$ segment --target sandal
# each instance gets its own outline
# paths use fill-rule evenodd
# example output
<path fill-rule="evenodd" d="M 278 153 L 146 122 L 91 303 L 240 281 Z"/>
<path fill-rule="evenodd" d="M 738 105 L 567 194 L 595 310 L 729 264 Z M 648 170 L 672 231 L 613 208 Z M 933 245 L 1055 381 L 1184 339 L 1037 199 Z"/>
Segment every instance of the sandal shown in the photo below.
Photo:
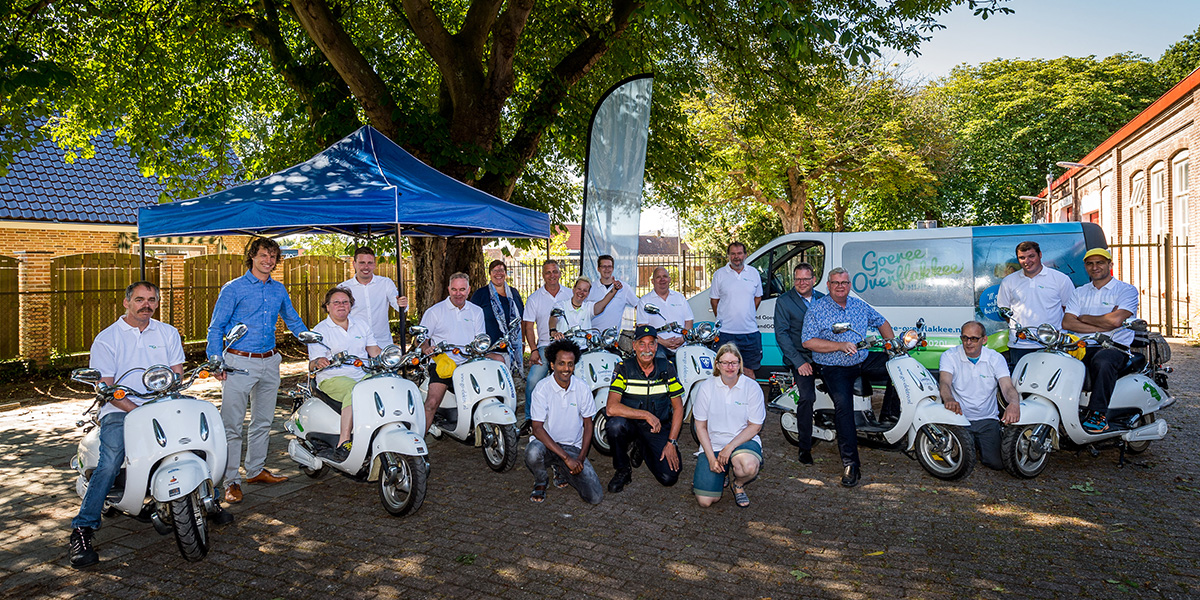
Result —
<path fill-rule="evenodd" d="M 744 484 L 740 485 L 730 482 L 730 488 L 734 495 L 734 499 L 737 506 L 744 509 L 750 505 L 750 500 L 744 489 Z"/>
<path fill-rule="evenodd" d="M 561 476 L 559 469 L 557 466 L 552 467 L 554 475 L 554 484 L 556 488 L 561 489 L 568 487 L 570 484 L 566 477 Z"/>
<path fill-rule="evenodd" d="M 545 484 L 536 484 L 530 496 L 530 501 L 537 503 L 541 503 L 545 501 L 547 485 Z"/>

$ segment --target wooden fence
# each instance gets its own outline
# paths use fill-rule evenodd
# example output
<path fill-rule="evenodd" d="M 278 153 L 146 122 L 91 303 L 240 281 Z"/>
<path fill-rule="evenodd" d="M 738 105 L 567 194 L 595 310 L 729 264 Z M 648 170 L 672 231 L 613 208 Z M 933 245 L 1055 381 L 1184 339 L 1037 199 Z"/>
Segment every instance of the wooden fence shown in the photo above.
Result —
<path fill-rule="evenodd" d="M 140 263 L 137 255 L 114 253 L 93 253 L 56 257 L 51 260 L 51 319 L 52 350 L 59 355 L 88 351 L 96 335 L 115 321 L 125 311 L 122 302 L 125 286 L 140 279 Z M 146 276 L 149 281 L 158 283 L 160 261 L 154 258 L 146 258 Z"/>

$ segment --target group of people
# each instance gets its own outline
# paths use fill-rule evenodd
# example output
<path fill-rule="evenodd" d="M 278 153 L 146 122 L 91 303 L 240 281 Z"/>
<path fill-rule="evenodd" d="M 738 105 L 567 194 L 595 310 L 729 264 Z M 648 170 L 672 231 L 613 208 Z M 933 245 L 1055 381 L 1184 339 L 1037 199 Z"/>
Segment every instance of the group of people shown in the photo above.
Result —
<path fill-rule="evenodd" d="M 945 406 L 968 419 L 983 463 L 992 469 L 1004 469 L 1000 451 L 1002 425 L 1020 420 L 1019 398 L 1009 372 L 1024 355 L 1041 347 L 1036 342 L 1017 338 L 1016 327 L 1047 324 L 1081 334 L 1109 333 L 1115 343 L 1128 347 L 1135 334 L 1121 325 L 1138 311 L 1137 288 L 1113 277 L 1111 252 L 1100 248 L 1087 250 L 1082 263 L 1090 281 L 1076 288 L 1065 274 L 1042 264 L 1039 243 L 1025 240 L 1015 247 L 1021 269 L 1002 279 L 995 305 L 1013 310 L 1008 359 L 987 346 L 988 334 L 982 322 L 971 320 L 960 327 L 960 345 L 944 351 L 939 361 L 939 392 Z M 894 337 L 891 325 L 870 304 L 850 295 L 850 274 L 840 267 L 829 270 L 826 295 L 814 289 L 815 269 L 802 262 L 794 267 L 794 287 L 777 299 L 775 307 L 775 335 L 786 364 L 795 372 L 800 463 L 812 464 L 812 421 L 816 376 L 820 374 L 835 406 L 834 421 L 843 468 L 842 486 L 855 487 L 861 478 L 853 404 L 853 383 L 864 375 L 873 380 L 888 380 L 885 355 L 859 349 L 856 344 L 868 328 L 876 328 L 886 341 Z M 1083 429 L 1091 433 L 1103 433 L 1110 428 L 1106 413 L 1125 353 L 1089 340 L 1083 360 L 1093 385 Z M 899 418 L 899 398 L 889 381 L 880 415 L 883 422 Z M 833 333 L 834 323 L 851 323 L 851 331 Z M 996 398 L 998 390 L 1007 403 L 1002 415 Z"/>
<path fill-rule="evenodd" d="M 507 268 L 501 260 L 490 263 L 488 284 L 472 292 L 465 272 L 450 275 L 446 299 L 425 310 L 420 323 L 429 331 L 423 349 L 431 354 L 441 342 L 464 346 L 480 334 L 510 341 L 502 354 L 490 356 L 517 371 L 524 370 L 524 347 L 530 350 L 524 410 L 529 438 L 524 459 L 535 480 L 531 501 L 543 502 L 553 472 L 555 487 L 574 487 L 586 502 L 599 503 L 605 493 L 587 457 L 597 408 L 587 384 L 573 373 L 582 351 L 558 333 L 573 327 L 605 329 L 620 325 L 627 307 L 637 308 L 632 354 L 616 367 L 605 407 L 615 473 L 606 488 L 610 494 L 622 491 L 642 462 L 662 486 L 675 485 L 682 467 L 678 438 L 683 422 L 682 390 L 671 358 L 684 339 L 669 323 L 690 329 L 694 316 L 684 296 L 670 288 L 670 273 L 662 266 L 653 272 L 653 290 L 640 298 L 613 276 L 614 258 L 602 255 L 597 262 L 599 281 L 578 277 L 570 291 L 560 284 L 561 269 L 554 259 L 542 264 L 543 285 L 525 300 L 507 281 Z M 219 503 L 236 504 L 243 500 L 242 484 L 275 484 L 288 479 L 264 468 L 280 378 L 275 324 L 280 317 L 292 333 L 307 331 L 281 283 L 270 277 L 281 255 L 277 242 L 257 237 L 245 249 L 246 274 L 223 285 L 209 325 L 206 354 L 221 357 L 231 370 L 214 374 L 222 383 L 221 415 L 226 434 L 229 459 L 211 521 L 219 525 L 234 519 Z M 700 506 L 710 506 L 729 487 L 738 506 L 749 506 L 746 486 L 759 475 L 763 453 L 759 435 L 765 416 L 764 394 L 754 377 L 763 357 L 756 312 L 763 295 L 760 273 L 745 265 L 746 247 L 736 241 L 728 247 L 728 263 L 714 274 L 710 298 L 714 312 L 723 325 L 712 376 L 697 387 L 693 414 L 700 444 L 692 487 Z M 827 295 L 815 290 L 816 270 L 802 263 L 794 271 L 794 288 L 778 298 L 775 310 L 776 335 L 786 364 L 797 373 L 800 463 L 811 464 L 811 422 L 816 376 L 822 376 L 833 400 L 844 487 L 856 486 L 860 476 L 852 404 L 853 380 L 884 368 L 881 355 L 857 349 L 857 332 L 833 333 L 832 324 L 849 321 L 856 332 L 876 327 L 885 338 L 892 338 L 892 327 L 872 306 L 850 295 L 850 273 L 838 267 L 827 273 Z M 1048 323 L 1083 333 L 1113 330 L 1137 310 L 1137 290 L 1111 277 L 1111 255 L 1100 249 L 1088 251 L 1084 265 L 1092 282 L 1073 290 L 1066 276 L 1041 264 L 1038 244 L 1024 241 L 1016 250 L 1023 269 L 1004 278 L 997 304 L 1011 307 L 1020 323 Z M 353 257 L 355 276 L 325 293 L 326 319 L 315 326 L 329 348 L 310 347 L 310 369 L 325 369 L 334 351 L 374 357 L 392 341 L 387 311 L 407 309 L 408 303 L 391 279 L 375 274 L 375 254 L 370 248 L 358 248 Z M 962 326 L 962 345 L 942 355 L 940 388 L 947 407 L 967 416 L 983 444 L 984 463 L 999 469 L 996 387 L 1010 400 L 1002 421 L 1014 422 L 1020 411 L 1004 360 L 987 347 L 983 325 L 973 321 Z M 106 384 L 118 383 L 142 392 L 140 378 L 117 382 L 114 378 L 131 370 L 164 363 L 180 374 L 184 355 L 178 331 L 152 317 L 158 306 L 158 286 L 138 281 L 125 290 L 125 314 L 95 338 L 90 361 Z M 132 396 L 106 404 L 100 414 L 101 457 L 78 514 L 72 522 L 69 559 L 78 568 L 98 562 L 92 539 L 106 497 L 124 460 L 122 418 L 140 402 Z M 1112 350 L 1089 347 L 1085 360 L 1094 383 L 1089 431 L 1104 431 L 1104 414 L 1120 360 Z M 317 387 L 347 407 L 362 369 L 346 366 L 319 372 Z M 452 383 L 449 366 L 431 360 L 425 410 L 428 424 Z M 343 410 L 339 444 L 324 457 L 341 462 L 352 448 L 350 410 Z M 898 396 L 889 388 L 882 413 L 884 420 L 899 415 Z M 238 322 L 247 325 L 248 333 L 224 349 L 223 338 Z M 247 410 L 251 413 L 242 461 L 243 433 Z M 1115 333 L 1115 342 L 1127 344 L 1126 332 Z M 461 362 L 462 355 L 449 354 L 440 359 Z M 1023 350 L 1014 339 L 1014 354 Z"/>

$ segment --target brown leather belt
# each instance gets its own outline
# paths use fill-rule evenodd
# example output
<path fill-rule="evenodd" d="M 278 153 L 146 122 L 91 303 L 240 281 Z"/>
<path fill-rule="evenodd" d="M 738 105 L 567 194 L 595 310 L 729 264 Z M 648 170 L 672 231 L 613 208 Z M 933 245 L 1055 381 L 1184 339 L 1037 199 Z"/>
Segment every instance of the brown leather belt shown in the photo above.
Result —
<path fill-rule="evenodd" d="M 260 359 L 263 358 L 268 358 L 272 356 L 277 352 L 273 349 L 267 352 L 263 353 L 247 352 L 234 349 L 228 349 L 227 352 L 236 355 L 244 357 Z"/>

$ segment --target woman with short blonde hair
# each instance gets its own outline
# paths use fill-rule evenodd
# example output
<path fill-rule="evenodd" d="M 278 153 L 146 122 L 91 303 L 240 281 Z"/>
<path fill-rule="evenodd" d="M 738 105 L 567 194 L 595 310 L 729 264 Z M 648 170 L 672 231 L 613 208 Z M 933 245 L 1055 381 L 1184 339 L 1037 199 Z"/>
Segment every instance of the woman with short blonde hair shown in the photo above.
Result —
<path fill-rule="evenodd" d="M 726 343 L 718 349 L 713 377 L 700 383 L 693 411 L 697 436 L 701 448 L 693 479 L 693 491 L 700 506 L 706 507 L 720 500 L 727 481 L 738 507 L 749 507 L 749 500 L 744 487 L 757 477 L 762 464 L 762 448 L 759 436 L 766 415 L 764 395 L 757 382 L 742 373 L 743 360 L 740 352 L 734 343 Z"/>

